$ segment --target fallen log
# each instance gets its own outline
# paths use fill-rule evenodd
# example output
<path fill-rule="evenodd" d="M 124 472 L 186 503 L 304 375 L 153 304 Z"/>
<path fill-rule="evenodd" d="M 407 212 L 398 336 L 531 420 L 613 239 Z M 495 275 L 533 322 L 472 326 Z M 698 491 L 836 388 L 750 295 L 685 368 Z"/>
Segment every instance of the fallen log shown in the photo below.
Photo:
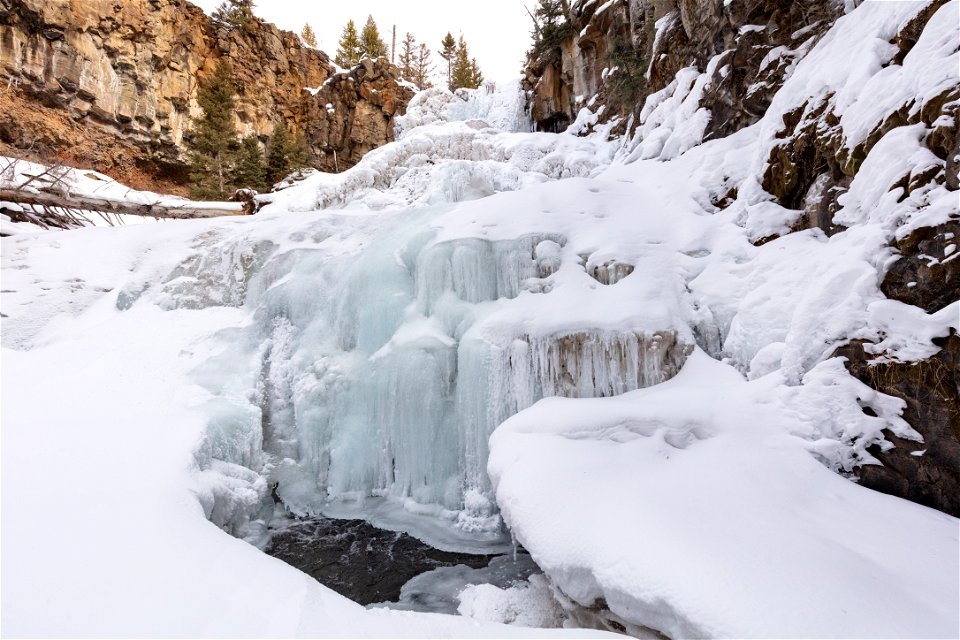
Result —
<path fill-rule="evenodd" d="M 153 203 L 141 203 L 82 194 L 11 188 L 0 188 L 0 201 L 6 201 L 23 206 L 103 213 L 119 214 L 178 219 L 203 218 L 231 215 L 246 215 L 252 212 L 252 201 L 232 203 L 225 202 L 207 203 L 192 201 L 160 200 Z"/>

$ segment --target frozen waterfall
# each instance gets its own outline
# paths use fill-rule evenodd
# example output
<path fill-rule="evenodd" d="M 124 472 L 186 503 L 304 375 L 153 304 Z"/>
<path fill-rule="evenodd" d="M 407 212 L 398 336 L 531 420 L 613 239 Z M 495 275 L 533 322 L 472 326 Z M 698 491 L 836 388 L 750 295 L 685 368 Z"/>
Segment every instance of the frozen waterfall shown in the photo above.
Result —
<path fill-rule="evenodd" d="M 350 503 L 362 511 L 370 498 L 382 498 L 409 511 L 440 517 L 471 538 L 496 542 L 503 532 L 485 471 L 489 436 L 499 423 L 545 396 L 598 397 L 618 394 L 664 381 L 676 373 L 691 348 L 673 333 L 579 327 L 537 333 L 501 320 L 513 305 L 535 305 L 552 290 L 566 239 L 558 235 L 527 235 L 511 240 L 486 241 L 477 237 L 438 242 L 427 220 L 418 218 L 372 236 L 372 242 L 347 259 L 318 249 L 275 252 L 267 260 L 235 247 L 220 254 L 236 263 L 225 271 L 244 275 L 254 265 L 246 305 L 256 305 L 255 320 L 242 338 L 229 334 L 230 347 L 201 372 L 207 381 L 230 363 L 260 361 L 232 393 L 225 393 L 242 404 L 258 405 L 267 474 L 288 507 L 300 514 L 327 512 Z M 193 288 L 181 279 L 183 303 L 196 304 Z M 356 232 L 376 220 L 361 216 Z M 227 412 L 223 419 L 235 421 L 237 412 Z M 333 217 L 332 226 L 344 225 L 343 218 Z M 590 277 L 579 263 L 574 266 L 586 278 Z"/>
<path fill-rule="evenodd" d="M 569 240 L 563 224 L 511 229 L 491 236 L 487 229 L 455 231 L 462 225 L 530 204 L 521 192 L 553 178 L 583 176 L 610 159 L 611 147 L 598 138 L 530 133 L 522 94 L 515 84 L 455 95 L 437 90 L 420 93 L 400 123 L 400 140 L 368 155 L 358 166 L 339 176 L 318 174 L 273 196 L 261 217 L 274 215 L 290 229 L 287 237 L 256 238 L 244 233 L 210 232 L 195 238 L 191 255 L 162 277 L 155 299 L 163 308 L 243 307 L 251 312 L 249 325 L 221 333 L 221 348 L 194 375 L 223 401 L 212 413 L 206 464 L 235 463 L 257 472 L 263 480 L 239 499 L 235 490 L 207 500 L 213 521 L 251 539 L 245 519 L 256 519 L 269 504 L 268 484 L 294 513 L 357 516 L 415 533 L 441 547 L 480 551 L 503 543 L 503 528 L 486 471 L 489 436 L 501 422 L 547 396 L 600 397 L 620 394 L 672 378 L 692 349 L 691 333 L 667 310 L 653 315 L 623 306 L 617 296 L 636 288 L 638 299 L 650 297 L 641 278 L 629 278 L 639 257 L 627 252 L 592 252 Z M 598 324 L 587 304 L 581 317 L 559 310 L 592 298 L 610 322 Z M 124 288 L 123 306 L 130 307 L 146 288 L 135 281 Z M 316 212 L 296 223 L 298 203 L 309 209 L 336 203 L 343 208 Z M 519 204 L 478 197 L 505 190 L 519 196 Z M 474 199 L 475 211 L 454 203 Z"/>

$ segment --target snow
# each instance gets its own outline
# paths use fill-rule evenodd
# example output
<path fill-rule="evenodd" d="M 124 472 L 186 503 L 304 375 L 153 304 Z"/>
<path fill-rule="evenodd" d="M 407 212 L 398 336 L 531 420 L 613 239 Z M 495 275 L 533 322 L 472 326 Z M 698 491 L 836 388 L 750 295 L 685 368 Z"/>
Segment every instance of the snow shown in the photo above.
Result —
<path fill-rule="evenodd" d="M 554 179 L 586 175 L 610 161 L 613 151 L 606 142 L 607 126 L 587 138 L 528 132 L 531 126 L 518 80 L 472 91 L 460 90 L 456 95 L 439 88 L 425 90 L 414 97 L 405 115 L 397 118 L 398 141 L 367 153 L 361 163 L 340 174 L 317 173 L 305 180 L 303 188 L 262 196 L 261 200 L 273 205 L 273 210 L 302 211 L 337 207 L 381 210 L 448 203 L 486 197 L 497 192 L 520 189 Z"/>
<path fill-rule="evenodd" d="M 641 123 L 635 132 L 636 146 L 630 158 L 643 160 L 653 158 L 667 160 L 675 158 L 701 142 L 710 119 L 710 111 L 698 106 L 711 73 L 701 73 L 694 67 L 688 67 L 678 72 L 674 80 L 665 88 L 647 97 L 640 115 Z M 710 62 L 715 65 L 720 59 L 716 57 Z"/>
<path fill-rule="evenodd" d="M 402 587 L 400 603 L 386 603 L 374 606 L 396 609 L 455 614 L 486 621 L 527 627 L 556 628 L 563 626 L 568 617 L 554 598 L 548 581 L 526 554 L 495 557 L 488 566 L 480 569 L 472 569 L 463 565 L 438 568 L 415 577 Z"/>
<path fill-rule="evenodd" d="M 546 628 L 559 627 L 564 619 L 563 611 L 554 598 L 548 581 L 541 575 L 530 576 L 528 583 L 501 588 L 488 583 L 469 585 L 460 595 L 459 614 L 471 618 L 520 626 Z"/>
<path fill-rule="evenodd" d="M 847 15 L 802 57 L 761 122 L 721 140 L 701 141 L 711 114 L 698 103 L 719 58 L 703 73 L 691 66 L 646 103 L 632 141 L 609 141 L 602 125 L 588 135 L 532 133 L 516 83 L 455 94 L 435 89 L 419 93 L 398 125 L 398 138 L 340 175 L 313 173 L 267 197 L 258 216 L 15 236 L 3 240 L 3 552 L 3 631 L 8 635 L 270 635 L 515 636 L 522 629 L 489 624 L 572 625 L 608 613 L 630 632 L 678 637 L 957 637 L 958 520 L 858 486 L 846 476 L 891 445 L 886 434 L 917 441 L 921 438 L 901 417 L 904 401 L 877 393 L 848 374 L 834 349 L 862 338 L 878 361 L 916 362 L 937 352 L 932 340 L 957 328 L 958 302 L 932 314 L 884 297 L 878 286 L 895 256 L 890 243 L 917 228 L 957 218 L 955 196 L 934 182 L 905 193 L 909 178 L 944 167 L 924 146 L 923 124 L 892 128 L 871 148 L 835 216 L 847 228 L 829 237 L 816 228 L 788 233 L 802 212 L 786 210 L 762 190 L 759 179 L 787 111 L 830 96 L 843 121 L 868 91 L 901 98 L 943 86 L 935 75 L 891 71 L 889 38 L 921 8 L 917 3 L 867 3 Z M 399 608 L 411 608 L 419 593 L 428 607 L 489 622 L 403 611 L 363 610 L 259 551 L 272 510 L 273 484 L 294 513 L 358 517 L 416 535 L 444 549 L 484 552 L 511 549 L 509 530 L 543 572 L 440 570 L 411 580 Z M 917 42 L 941 69 L 954 1 L 941 8 Z M 842 126 L 847 145 L 866 135 L 857 119 Z"/>
<path fill-rule="evenodd" d="M 594 16 L 598 16 L 608 9 L 610 7 L 614 5 L 618 0 L 608 0 L 603 4 L 595 11 Z"/>
<path fill-rule="evenodd" d="M 771 144 L 778 130 L 783 126 L 781 115 L 801 106 L 807 114 L 819 106 L 819 99 L 827 100 L 831 108 L 839 117 L 845 146 L 851 150 L 863 143 L 869 133 L 892 113 L 905 106 L 910 114 L 917 114 L 928 101 L 956 84 L 956 72 L 960 59 L 955 45 L 960 35 L 956 19 L 957 4 L 951 1 L 938 9 L 901 65 L 888 64 L 898 50 L 893 41 L 898 32 L 925 7 L 926 3 L 899 3 L 865 2 L 854 11 L 840 18 L 798 67 L 792 77 L 776 95 L 766 114 L 761 136 Z"/>
<path fill-rule="evenodd" d="M 942 186 L 929 185 L 906 194 L 902 186 L 883 191 L 880 186 L 891 186 L 904 177 L 911 178 L 931 169 L 945 171 L 945 163 L 921 143 L 927 132 L 923 124 L 894 128 L 879 140 L 863 163 L 848 192 L 840 196 L 840 201 L 844 206 L 843 215 L 836 217 L 840 224 L 853 225 L 867 218 L 889 231 L 898 239 L 902 239 L 918 228 L 937 225 L 956 213 L 956 199 L 954 194 Z"/>
<path fill-rule="evenodd" d="M 861 488 L 824 468 L 802 449 L 798 419 L 809 403 L 794 403 L 774 395 L 775 379 L 746 382 L 736 372 L 698 352 L 677 377 L 660 385 L 614 398 L 585 400 L 549 399 L 505 422 L 494 434 L 489 468 L 504 516 L 537 562 L 565 594 L 586 607 L 602 597 L 616 615 L 675 637 L 951 637 L 956 635 L 958 539 L 957 519 Z M 839 383 L 847 374 L 835 368 L 832 383 Z"/>

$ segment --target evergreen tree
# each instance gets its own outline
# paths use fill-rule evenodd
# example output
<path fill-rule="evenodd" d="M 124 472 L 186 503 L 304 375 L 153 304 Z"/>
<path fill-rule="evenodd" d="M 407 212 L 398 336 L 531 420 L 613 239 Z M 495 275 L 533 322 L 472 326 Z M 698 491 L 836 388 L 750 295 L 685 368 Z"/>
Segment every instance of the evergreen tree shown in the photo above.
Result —
<path fill-rule="evenodd" d="M 275 184 L 288 176 L 292 171 L 309 166 L 310 152 L 302 134 L 292 138 L 285 122 L 281 121 L 275 128 L 274 134 L 271 140 L 267 158 L 267 177 L 270 184 Z"/>
<path fill-rule="evenodd" d="M 275 184 L 287 176 L 291 172 L 290 155 L 292 145 L 286 123 L 281 120 L 276 126 L 268 150 L 266 171 L 269 184 Z"/>
<path fill-rule="evenodd" d="M 240 188 L 254 189 L 259 192 L 267 191 L 266 172 L 263 159 L 263 155 L 256 137 L 252 135 L 242 139 L 237 156 L 234 174 L 234 183 Z"/>
<path fill-rule="evenodd" d="M 301 39 L 308 47 L 315 48 L 317 47 L 317 41 L 316 36 L 312 28 L 309 23 L 306 23 L 301 33 Z"/>
<path fill-rule="evenodd" d="M 470 58 L 468 47 L 462 35 L 458 42 L 456 51 L 453 62 L 452 79 L 450 89 L 455 90 L 461 88 L 477 89 L 483 82 L 483 77 L 475 58 Z"/>
<path fill-rule="evenodd" d="M 200 85 L 197 100 L 203 112 L 202 116 L 193 123 L 193 136 L 188 140 L 190 172 L 194 197 L 204 199 L 223 199 L 228 196 L 231 189 L 231 178 L 237 143 L 237 133 L 234 122 L 236 88 L 233 83 L 231 70 L 225 62 L 221 61 L 212 75 Z"/>
<path fill-rule="evenodd" d="M 563 40 L 572 34 L 572 26 L 567 17 L 569 9 L 565 0 L 539 0 L 539 4 L 533 14 L 534 22 L 534 30 L 532 34 L 534 47 L 533 52 L 538 56 L 548 53 L 553 53 L 560 45 Z"/>
<path fill-rule="evenodd" d="M 540 0 L 534 14 L 536 16 L 541 27 L 545 26 L 558 24 L 564 16 L 563 9 L 559 0 Z"/>
<path fill-rule="evenodd" d="M 457 42 L 449 31 L 441 42 L 440 56 L 446 61 L 448 66 L 447 71 L 447 84 L 449 89 L 453 90 L 453 64 L 457 49 Z"/>
<path fill-rule="evenodd" d="M 359 63 L 361 56 L 361 41 L 355 26 L 353 20 L 349 20 L 343 30 L 339 43 L 335 58 L 335 63 L 342 68 L 349 69 L 355 66 Z"/>
<path fill-rule="evenodd" d="M 309 167 L 311 154 L 303 134 L 301 133 L 295 137 L 291 145 L 289 155 L 289 162 L 291 171 Z"/>
<path fill-rule="evenodd" d="M 475 57 L 471 58 L 470 67 L 471 80 L 470 81 L 470 88 L 479 88 L 484 83 L 484 77 L 481 71 L 478 63 Z"/>
<path fill-rule="evenodd" d="M 418 55 L 416 39 L 412 33 L 407 32 L 401 46 L 401 52 L 399 58 L 399 65 L 404 79 L 416 83 L 415 74 Z"/>
<path fill-rule="evenodd" d="M 367 55 L 374 59 L 388 56 L 388 51 L 387 46 L 381 38 L 376 24 L 372 17 L 369 15 L 361 33 L 361 47 L 360 45 L 361 56 Z"/>
<path fill-rule="evenodd" d="M 224 0 L 214 12 L 213 17 L 215 22 L 229 29 L 235 29 L 244 31 L 248 31 L 253 25 L 256 19 L 253 12 L 255 4 L 252 0 Z"/>
<path fill-rule="evenodd" d="M 414 66 L 414 74 L 413 81 L 421 91 L 433 86 L 430 77 L 434 70 L 434 66 L 431 60 L 431 50 L 422 42 L 419 46 L 417 57 Z"/>

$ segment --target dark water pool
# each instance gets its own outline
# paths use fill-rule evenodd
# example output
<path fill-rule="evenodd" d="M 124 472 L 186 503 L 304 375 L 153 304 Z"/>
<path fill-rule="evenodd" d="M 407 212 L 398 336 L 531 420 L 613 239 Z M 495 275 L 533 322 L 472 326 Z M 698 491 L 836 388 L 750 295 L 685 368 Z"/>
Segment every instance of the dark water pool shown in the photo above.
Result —
<path fill-rule="evenodd" d="M 309 574 L 326 586 L 363 605 L 399 600 L 401 587 L 414 577 L 437 568 L 464 565 L 475 569 L 486 567 L 495 556 L 445 552 L 432 547 L 410 535 L 377 528 L 365 521 L 322 518 L 287 519 L 272 530 L 271 541 L 265 552 Z"/>

